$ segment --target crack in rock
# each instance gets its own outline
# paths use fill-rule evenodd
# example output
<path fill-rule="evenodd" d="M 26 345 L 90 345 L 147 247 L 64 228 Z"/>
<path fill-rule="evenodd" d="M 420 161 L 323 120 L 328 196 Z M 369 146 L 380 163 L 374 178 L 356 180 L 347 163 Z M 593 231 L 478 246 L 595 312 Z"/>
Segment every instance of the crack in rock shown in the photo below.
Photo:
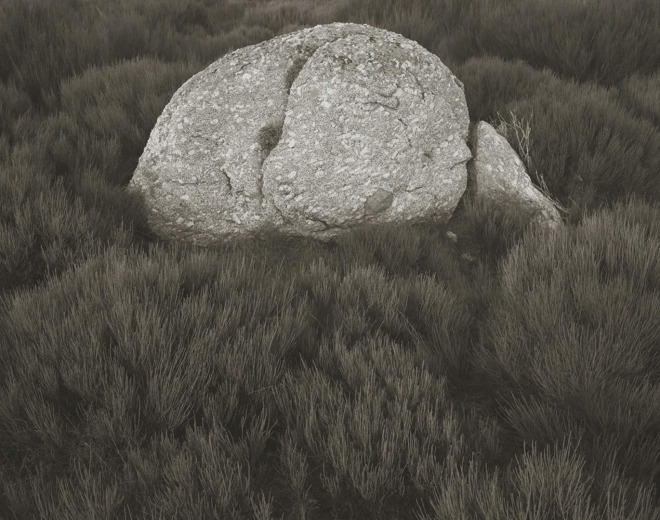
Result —
<path fill-rule="evenodd" d="M 220 172 L 224 177 L 226 181 L 226 184 L 230 194 L 232 194 L 233 190 L 231 182 L 231 179 L 225 170 L 221 168 Z M 213 140 L 206 136 L 199 133 L 192 133 L 190 137 L 201 139 L 205 141 L 210 143 L 215 146 L 217 144 Z M 187 182 L 177 181 L 181 185 L 198 185 L 198 180 L 191 182 Z"/>
<path fill-rule="evenodd" d="M 220 169 L 220 173 L 222 173 L 226 181 L 227 186 L 230 194 L 233 194 L 233 188 L 231 183 L 231 179 L 224 169 Z"/>
<path fill-rule="evenodd" d="M 464 159 L 458 162 L 451 165 L 449 169 L 453 169 L 461 165 L 465 164 L 471 160 L 471 158 L 467 158 L 469 159 Z"/>
<path fill-rule="evenodd" d="M 400 104 L 400 100 L 398 98 L 394 97 L 394 98 L 396 102 L 397 103 L 393 106 L 388 105 L 379 101 L 368 101 L 362 102 L 362 104 L 373 105 L 378 105 L 390 110 L 396 110 L 398 109 Z M 385 97 L 392 97 L 394 96 L 382 96 Z M 376 108 L 372 109 L 376 111 Z"/>
<path fill-rule="evenodd" d="M 411 71 L 407 69 L 404 69 L 409 75 L 413 77 L 414 80 L 418 87 L 419 87 L 422 99 L 425 100 L 426 96 L 424 89 L 418 77 Z"/>
<path fill-rule="evenodd" d="M 274 200 L 273 199 L 272 204 L 275 209 L 279 214 L 281 217 L 284 223 L 287 224 L 291 223 L 291 219 L 285 216 L 280 207 L 275 204 Z"/>
<path fill-rule="evenodd" d="M 260 205 L 263 206 L 263 202 L 265 197 L 263 190 L 263 164 L 280 142 L 283 131 L 284 122 L 288 108 L 291 87 L 308 61 L 318 49 L 304 48 L 303 54 L 294 58 L 292 65 L 288 68 L 284 78 L 287 96 L 285 107 L 285 114 L 281 121 L 276 122 L 266 125 L 260 129 L 257 137 L 258 143 L 264 155 L 261 159 L 258 167 L 257 186 L 258 196 Z M 280 213 L 282 215 L 281 209 L 276 208 Z"/>
<path fill-rule="evenodd" d="M 295 58 L 291 66 L 287 70 L 285 77 L 285 83 L 287 95 L 290 95 L 290 91 L 293 84 L 297 78 L 300 72 L 315 51 L 310 52 L 307 48 L 302 57 L 301 55 Z"/>
<path fill-rule="evenodd" d="M 397 117 L 398 121 L 402 123 L 407 130 L 409 126 L 402 118 L 398 117 Z M 404 134 L 404 135 L 407 140 L 410 147 L 412 148 L 414 147 L 410 138 L 407 134 Z"/>
<path fill-rule="evenodd" d="M 302 56 L 297 56 L 287 71 L 284 79 L 287 92 L 287 97 L 285 105 L 284 116 L 277 127 L 277 135 L 272 138 L 268 145 L 272 144 L 272 148 L 266 151 L 266 154 L 260 162 L 258 169 L 257 186 L 259 197 L 260 205 L 262 205 L 265 197 L 263 190 L 263 166 L 266 160 L 279 143 L 284 129 L 284 123 L 289 112 L 290 94 L 292 86 L 306 65 L 320 49 L 337 41 L 348 38 L 353 35 L 348 35 L 335 38 L 322 44 L 318 48 L 302 47 L 297 50 L 302 50 Z M 272 203 L 285 221 L 290 223 L 290 219 L 285 218 L 280 208 L 276 206 L 273 198 Z M 262 135 L 262 131 L 267 133 L 268 125 L 259 130 L 259 138 L 261 141 Z M 270 124 L 270 129 L 274 128 L 274 124 Z M 264 148 L 260 140 L 259 144 Z"/>
<path fill-rule="evenodd" d="M 313 221 L 318 222 L 325 226 L 323 230 L 320 231 L 324 231 L 334 226 L 332 226 L 326 222 L 326 221 L 314 216 L 308 215 L 306 215 L 306 218 Z"/>
<path fill-rule="evenodd" d="M 241 65 L 241 67 L 235 72 L 235 76 L 236 75 L 240 72 L 244 70 L 250 63 L 248 62 Z"/>
<path fill-rule="evenodd" d="M 424 188 L 424 186 L 420 186 L 412 189 L 405 189 L 406 192 L 411 193 L 415 191 L 417 191 Z"/>
<path fill-rule="evenodd" d="M 476 190 L 476 177 L 475 164 L 477 153 L 477 137 L 476 132 L 478 124 L 470 122 L 468 128 L 468 133 L 467 144 L 470 150 L 471 158 L 466 162 L 467 176 L 465 195 L 469 197 L 473 196 Z"/>
<path fill-rule="evenodd" d="M 209 137 L 199 133 L 192 133 L 190 134 L 192 138 L 196 138 L 204 140 L 211 143 L 215 145 L 216 143 L 210 138 Z"/>
<path fill-rule="evenodd" d="M 284 118 L 283 120 L 266 125 L 260 129 L 257 137 L 259 146 L 265 154 L 261 160 L 258 168 L 259 174 L 257 180 L 257 189 L 258 191 L 260 204 L 263 204 L 264 197 L 263 190 L 263 164 L 274 148 L 278 145 L 282 135 L 284 122 Z"/>

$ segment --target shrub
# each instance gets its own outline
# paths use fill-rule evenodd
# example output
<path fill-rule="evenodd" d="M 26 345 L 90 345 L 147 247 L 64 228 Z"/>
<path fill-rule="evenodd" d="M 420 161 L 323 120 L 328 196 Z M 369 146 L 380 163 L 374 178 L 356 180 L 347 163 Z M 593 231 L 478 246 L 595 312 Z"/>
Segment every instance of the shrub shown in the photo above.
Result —
<path fill-rule="evenodd" d="M 526 231 L 538 225 L 533 220 L 534 215 L 530 210 L 522 206 L 518 207 L 500 204 L 482 196 L 478 195 L 465 199 L 461 217 L 463 232 L 477 248 L 478 255 L 489 267 L 494 268 L 507 254 L 512 247 L 521 240 Z"/>
<path fill-rule="evenodd" d="M 262 491 L 276 499 L 274 507 L 281 515 L 283 504 L 375 519 L 401 508 L 400 503 L 424 498 L 425 490 L 437 480 L 445 457 L 461 460 L 495 434 L 489 418 L 468 416 L 450 408 L 443 378 L 424 369 L 424 341 L 432 346 L 444 373 L 467 353 L 459 347 L 471 324 L 464 294 L 454 292 L 431 276 L 389 277 L 377 266 L 351 265 L 343 276 L 323 260 L 314 260 L 296 272 L 271 257 L 249 258 L 243 254 L 174 246 L 150 248 L 148 256 L 124 245 L 110 249 L 36 290 L 13 294 L 0 321 L 0 382 L 0 413 L 1 463 L 9 478 L 2 490 L 11 510 L 28 517 L 41 510 L 52 516 L 63 514 L 104 482 L 116 488 L 113 500 L 95 501 L 94 511 L 115 515 L 141 509 L 170 516 L 182 506 L 198 516 L 250 514 Z M 48 485 L 45 476 L 67 478 L 73 487 L 56 489 Z M 416 338 L 403 325 L 407 319 L 419 333 Z M 27 312 L 41 316 L 39 321 L 24 321 Z M 28 479 L 14 479 L 22 465 Z M 284 481 L 274 464 L 283 460 Z M 78 466 L 86 469 L 76 477 L 69 472 Z M 19 424 L 30 424 L 28 435 L 20 431 Z"/>
<path fill-rule="evenodd" d="M 246 8 L 242 22 L 248 27 L 260 27 L 268 30 L 274 36 L 311 26 L 338 21 L 337 12 L 346 4 L 346 0 L 333 0 L 329 2 L 318 3 L 304 2 L 259 2 L 251 4 Z"/>
<path fill-rule="evenodd" d="M 99 44 L 98 28 L 95 12 L 84 8 L 81 3 L 70 0 L 59 2 L 51 2 L 47 0 L 4 0 L 0 5 L 0 79 L 7 81 L 13 79 L 18 88 L 27 94 L 35 107 L 51 109 L 57 106 L 58 90 L 60 80 L 92 64 L 101 62 L 105 57 L 104 50 Z"/>
<path fill-rule="evenodd" d="M 168 65 L 152 60 L 137 60 L 103 68 L 93 68 L 62 83 L 62 111 L 53 114 L 39 125 L 37 116 L 28 114 L 16 119 L 12 129 L 16 143 L 11 153 L 12 160 L 0 168 L 0 181 L 7 196 L 1 246 L 0 286 L 7 290 L 34 283 L 49 275 L 57 274 L 79 260 L 97 252 L 99 247 L 113 242 L 126 243 L 129 235 L 140 241 L 154 239 L 147 227 L 144 207 L 138 197 L 128 195 L 118 188 L 128 183 L 156 119 L 172 94 L 194 71 L 190 65 Z"/>
<path fill-rule="evenodd" d="M 463 83 L 471 122 L 494 120 L 499 111 L 504 113 L 507 106 L 513 101 L 531 97 L 546 83 L 557 84 L 556 76 L 548 69 L 538 71 L 521 60 L 507 61 L 500 58 L 479 56 L 468 60 L 458 68 L 457 74 Z"/>
<path fill-rule="evenodd" d="M 571 0 L 543 0 L 532 2 L 517 0 L 500 5 L 499 9 L 488 9 L 480 19 L 477 37 L 480 54 L 488 53 L 508 60 L 522 59 L 534 68 L 549 68 L 564 79 L 574 79 L 581 82 L 591 80 L 610 87 L 634 73 L 655 73 L 660 59 L 660 28 L 656 22 L 660 17 L 660 5 L 653 0 L 632 0 L 628 2 L 620 2 L 616 0 L 589 0 L 582 2 Z"/>
<path fill-rule="evenodd" d="M 575 205 L 587 213 L 602 206 L 607 206 L 632 194 L 649 201 L 660 200 L 660 181 L 656 173 L 660 167 L 660 134 L 647 122 L 630 115 L 609 93 L 595 87 L 575 87 L 566 85 L 548 95 L 538 94 L 533 99 L 511 103 L 511 110 L 524 117 L 533 112 L 535 116 L 531 137 L 535 146 L 531 153 L 532 159 L 538 170 L 543 176 L 550 192 L 565 206 Z"/>
<path fill-rule="evenodd" d="M 153 59 L 167 61 L 190 61 L 208 64 L 234 48 L 257 43 L 275 35 L 261 27 L 254 27 L 242 21 L 246 7 L 241 3 L 214 3 L 190 2 L 182 7 L 179 2 L 144 2 L 133 0 L 110 2 L 71 0 L 52 2 L 48 0 L 3 0 L 0 4 L 0 79 L 6 81 L 12 79 L 20 90 L 28 94 L 35 107 L 49 111 L 57 109 L 59 101 L 59 86 L 61 81 L 92 66 L 108 65 L 120 60 L 148 56 Z M 202 32 L 196 31 L 194 27 L 203 28 Z"/>
<path fill-rule="evenodd" d="M 0 83 L 0 135 L 4 135 L 11 144 L 14 139 L 13 131 L 14 121 L 18 118 L 32 109 L 32 105 L 28 96 L 22 91 L 17 88 L 15 84 L 9 83 Z"/>
<path fill-rule="evenodd" d="M 0 293 L 35 285 L 51 276 L 57 276 L 80 261 L 98 253 L 106 244 L 113 243 L 128 246 L 134 238 L 133 233 L 144 228 L 144 209 L 133 199 L 127 199 L 116 190 L 112 192 L 95 180 L 87 189 L 88 199 L 84 202 L 80 197 L 72 195 L 61 179 L 51 180 L 33 164 L 26 161 L 14 161 L 11 165 L 0 163 Z"/>
<path fill-rule="evenodd" d="M 628 107 L 637 116 L 648 119 L 658 128 L 660 128 L 660 102 L 657 94 L 660 89 L 660 71 L 654 74 L 646 75 L 634 74 L 620 83 L 618 87 L 619 93 L 619 98 L 624 106 Z"/>
<path fill-rule="evenodd" d="M 102 180 L 114 186 L 126 185 L 130 179 L 157 119 L 176 90 L 198 70 L 195 64 L 173 63 L 168 64 L 152 59 L 138 59 L 98 68 L 94 67 L 63 82 L 61 89 L 62 111 L 71 122 L 71 137 L 69 137 L 70 175 L 83 167 L 93 167 L 103 172 Z"/>
<path fill-rule="evenodd" d="M 476 358 L 466 342 L 474 323 L 470 315 L 467 290 L 427 275 L 389 276 L 381 266 L 340 262 L 341 243 L 326 259 L 292 253 L 299 263 L 264 256 L 249 258 L 238 250 L 154 245 L 146 255 L 128 246 L 113 247 L 41 287 L 9 297 L 0 320 L 0 355 L 7 362 L 0 367 L 0 423 L 1 461 L 5 477 L 2 495 L 8 509 L 26 518 L 45 512 L 54 518 L 84 507 L 86 516 L 127 515 L 136 511 L 169 517 L 185 510 L 185 519 L 217 515 L 235 519 L 267 511 L 277 516 L 293 509 L 304 515 L 376 518 L 429 518 L 427 510 L 459 518 L 468 507 L 488 518 L 525 518 L 525 504 L 538 514 L 607 518 L 653 515 L 653 498 L 647 481 L 653 458 L 640 463 L 641 454 L 655 453 L 653 443 L 630 444 L 614 464 L 609 457 L 627 439 L 641 439 L 653 424 L 647 410 L 651 390 L 640 383 L 647 366 L 655 321 L 637 333 L 638 345 L 621 333 L 616 337 L 634 348 L 633 366 L 620 365 L 623 355 L 612 351 L 594 366 L 602 368 L 583 384 L 595 384 L 616 371 L 638 383 L 638 401 L 624 401 L 640 423 L 624 425 L 616 400 L 626 398 L 623 385 L 605 395 L 585 393 L 604 407 L 592 409 L 588 418 L 614 420 L 594 430 L 607 432 L 592 445 L 578 450 L 562 426 L 580 424 L 579 414 L 557 415 L 559 408 L 538 406 L 533 393 L 528 404 L 503 408 L 503 427 L 488 409 L 465 408 L 451 390 L 450 375 L 473 366 L 484 393 L 519 392 L 517 384 L 501 385 L 502 372 L 520 383 L 528 375 L 541 390 L 570 393 L 581 381 L 569 379 L 555 387 L 542 369 L 523 368 L 502 355 L 486 357 L 486 347 L 494 337 L 501 352 L 507 336 L 488 335 Z M 501 313 L 512 312 L 511 321 L 539 308 L 511 297 L 514 259 L 502 269 L 503 299 L 490 314 L 489 333 Z M 612 247 L 611 254 L 622 254 L 648 268 L 633 282 L 660 288 L 660 276 L 638 251 Z M 653 217 L 649 232 L 658 240 L 657 214 L 641 206 L 634 209 L 634 220 Z M 545 269 L 521 271 L 522 277 L 552 272 L 557 260 L 543 250 Z M 537 441 L 531 452 L 522 453 L 518 436 Z M 526 344 L 514 343 L 522 355 L 535 355 Z M 608 269 L 618 267 L 620 258 L 607 259 Z M 58 487 L 48 484 L 58 479 L 70 484 Z M 628 321 L 642 303 L 621 318 Z M 24 320 L 27 315 L 40 315 L 40 321 Z M 493 465 L 503 470 L 499 479 Z"/>
<path fill-rule="evenodd" d="M 501 297 L 492 307 L 486 322 L 484 341 L 474 357 L 475 370 L 499 392 L 507 423 L 522 439 L 548 442 L 570 429 L 581 432 L 584 452 L 590 465 L 603 469 L 606 461 L 615 460 L 626 476 L 652 486 L 659 470 L 658 417 L 654 407 L 660 375 L 657 351 L 660 331 L 660 208 L 652 208 L 638 201 L 628 200 L 586 219 L 576 228 L 567 227 L 550 236 L 530 232 L 511 252 L 500 268 Z"/>

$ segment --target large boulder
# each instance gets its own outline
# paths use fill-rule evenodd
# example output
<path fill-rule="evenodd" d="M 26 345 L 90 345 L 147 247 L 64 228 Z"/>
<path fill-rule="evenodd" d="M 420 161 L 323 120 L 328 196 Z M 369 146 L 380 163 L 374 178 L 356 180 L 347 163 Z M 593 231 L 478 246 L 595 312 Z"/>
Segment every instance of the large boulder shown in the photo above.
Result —
<path fill-rule="evenodd" d="M 154 127 L 128 189 L 143 193 L 152 229 L 162 237 L 208 245 L 233 235 L 252 235 L 268 229 L 325 239 L 361 223 L 436 220 L 448 220 L 467 186 L 466 162 L 472 157 L 467 144 L 469 118 L 462 85 L 442 62 L 420 45 L 397 34 L 366 25 L 334 23 L 295 32 L 231 52 L 191 78 L 175 93 Z"/>
<path fill-rule="evenodd" d="M 551 200 L 535 187 L 522 161 L 505 137 L 498 133 L 494 127 L 482 120 L 473 129 L 472 150 L 474 157 L 470 170 L 470 180 L 473 187 L 473 193 L 493 200 L 497 203 L 505 205 L 516 205 L 525 211 L 541 224 L 555 229 L 561 222 L 561 215 Z"/>

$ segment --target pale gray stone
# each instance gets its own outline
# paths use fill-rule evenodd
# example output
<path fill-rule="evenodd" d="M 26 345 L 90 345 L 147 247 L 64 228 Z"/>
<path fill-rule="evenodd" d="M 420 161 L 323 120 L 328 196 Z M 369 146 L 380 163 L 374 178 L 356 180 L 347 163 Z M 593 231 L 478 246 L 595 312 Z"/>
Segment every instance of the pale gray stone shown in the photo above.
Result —
<path fill-rule="evenodd" d="M 474 191 L 475 195 L 481 195 L 504 205 L 518 204 L 532 212 L 537 221 L 551 228 L 555 228 L 561 224 L 561 216 L 554 204 L 539 190 L 533 184 L 522 161 L 505 137 L 501 135 L 488 123 L 481 121 L 475 127 L 473 135 L 472 151 L 474 155 L 472 167 Z"/>
<path fill-rule="evenodd" d="M 143 193 L 152 229 L 163 237 L 207 245 L 232 235 L 249 235 L 269 229 L 326 239 L 362 223 L 435 220 L 448 221 L 467 185 L 466 163 L 472 156 L 466 144 L 469 119 L 462 85 L 439 59 L 416 43 L 394 33 L 366 25 L 333 23 L 294 32 L 230 53 L 192 77 L 175 94 L 158 119 L 128 188 Z"/>

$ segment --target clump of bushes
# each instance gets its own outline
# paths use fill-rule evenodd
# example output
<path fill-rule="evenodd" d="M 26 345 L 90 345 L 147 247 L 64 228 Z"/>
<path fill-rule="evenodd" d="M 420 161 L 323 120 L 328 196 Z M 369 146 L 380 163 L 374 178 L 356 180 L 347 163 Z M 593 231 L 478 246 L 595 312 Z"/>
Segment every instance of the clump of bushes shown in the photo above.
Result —
<path fill-rule="evenodd" d="M 660 72 L 646 75 L 640 74 L 634 74 L 619 84 L 618 89 L 619 101 L 638 117 L 647 119 L 654 124 L 656 128 L 660 128 L 660 102 L 656 93 L 660 90 Z"/>
<path fill-rule="evenodd" d="M 329 5 L 191 1 L 0 0 L 0 476 L 0 511 L 16 518 L 330 518 L 581 519 L 659 518 L 658 346 L 660 339 L 660 211 L 657 47 L 660 14 L 653 0 L 522 1 L 442 0 L 347 0 Z M 295 29 L 333 21 L 364 22 L 403 33 L 437 54 L 463 81 L 471 119 L 500 123 L 537 183 L 569 209 L 568 224 L 552 234 L 541 230 L 521 208 L 499 207 L 485 199 L 465 197 L 451 226 L 460 235 L 457 247 L 445 238 L 448 223 L 365 225 L 325 243 L 276 233 L 205 249 L 161 242 L 149 230 L 142 200 L 124 191 L 157 117 L 184 80 L 227 52 Z M 259 143 L 268 152 L 281 139 L 282 123 L 264 126 Z M 460 246 L 476 252 L 472 263 L 460 258 Z M 288 87 L 299 72 L 302 60 L 288 72 Z"/>
<path fill-rule="evenodd" d="M 31 110 L 15 120 L 8 134 L 13 146 L 7 161 L 0 164 L 0 192 L 4 195 L 2 209 L 5 225 L 0 240 L 0 288 L 5 291 L 33 284 L 59 273 L 111 243 L 124 244 L 150 238 L 143 203 L 135 196 L 124 193 L 121 188 L 128 183 L 156 119 L 175 90 L 194 70 L 190 66 L 165 64 L 154 60 L 138 60 L 107 67 L 91 69 L 62 83 L 61 110 L 47 117 L 38 125 L 39 118 Z"/>
<path fill-rule="evenodd" d="M 660 455 L 657 416 L 652 407 L 658 396 L 652 382 L 660 380 L 657 347 L 660 335 L 660 209 L 632 199 L 585 219 L 577 228 L 568 227 L 550 236 L 531 232 L 515 246 L 500 267 L 499 275 L 501 292 L 491 307 L 485 325 L 485 339 L 473 357 L 475 370 L 486 387 L 498 390 L 503 407 L 505 420 L 521 439 L 549 444 L 569 431 L 582 435 L 581 452 L 588 464 L 606 476 L 593 482 L 593 489 L 600 493 L 610 485 L 623 486 L 622 477 L 634 477 L 638 483 L 630 487 L 630 493 L 642 493 L 643 486 L 657 487 Z M 612 470 L 617 464 L 621 471 L 620 477 Z"/>
<path fill-rule="evenodd" d="M 283 507 L 372 515 L 371 500 L 381 503 L 380 514 L 397 509 L 399 500 L 415 497 L 438 476 L 447 453 L 462 458 L 478 444 L 478 435 L 472 429 L 461 414 L 448 408 L 443 379 L 417 367 L 432 352 L 446 361 L 443 372 L 463 361 L 459 347 L 471 324 L 465 296 L 431 276 L 390 277 L 372 261 L 350 262 L 329 254 L 328 261 L 299 254 L 297 262 L 273 263 L 273 257 L 249 258 L 238 251 L 151 248 L 148 255 L 128 248 L 113 248 L 35 292 L 14 296 L 2 324 L 3 381 L 18 379 L 11 387 L 2 387 L 4 427 L 0 427 L 4 468 L 18 467 L 26 454 L 40 445 L 38 458 L 48 473 L 63 475 L 89 458 L 85 482 L 93 487 L 122 474 L 115 500 L 97 502 L 96 511 L 120 512 L 145 506 L 155 514 L 170 515 L 183 504 L 203 517 L 215 511 L 224 516 L 252 514 L 261 493 Z M 14 490 L 11 508 L 29 517 L 39 508 L 57 517 L 92 488 L 45 492 L 37 498 L 22 484 Z M 18 321 L 18 308 L 26 305 L 41 315 L 40 325 Z M 388 466 L 374 467 L 374 448 L 388 453 Z M 49 441 L 61 427 L 68 433 L 59 449 Z M 16 434 L 15 425 L 28 420 L 33 435 Z M 430 344 L 428 351 L 408 333 L 407 324 Z M 180 453 L 188 453 L 196 463 L 179 467 Z M 374 368 L 387 383 L 387 387 L 374 386 Z M 424 473 L 408 472 L 411 463 L 425 465 Z M 274 473 L 278 459 L 282 461 L 285 480 Z M 168 485 L 159 484 L 161 471 L 171 472 Z M 227 491 L 202 495 L 221 482 Z M 383 423 L 377 418 L 386 417 L 388 437 L 380 438 Z M 54 401 L 55 424 L 44 409 Z M 454 426 L 442 432 L 435 417 Z M 418 446 L 416 436 L 437 440 Z M 83 453 L 77 449 L 83 437 L 89 440 Z M 105 464 L 99 464 L 94 453 L 104 453 Z M 414 418 L 414 424 L 400 423 L 403 416 Z M 121 459 L 134 461 L 120 471 Z M 33 344 L 30 354 L 22 345 Z M 143 473 L 150 466 L 157 473 Z M 392 392 L 400 399 L 385 398 Z M 456 436 L 463 430 L 466 441 Z M 363 482 L 353 477 L 364 473 Z"/>

